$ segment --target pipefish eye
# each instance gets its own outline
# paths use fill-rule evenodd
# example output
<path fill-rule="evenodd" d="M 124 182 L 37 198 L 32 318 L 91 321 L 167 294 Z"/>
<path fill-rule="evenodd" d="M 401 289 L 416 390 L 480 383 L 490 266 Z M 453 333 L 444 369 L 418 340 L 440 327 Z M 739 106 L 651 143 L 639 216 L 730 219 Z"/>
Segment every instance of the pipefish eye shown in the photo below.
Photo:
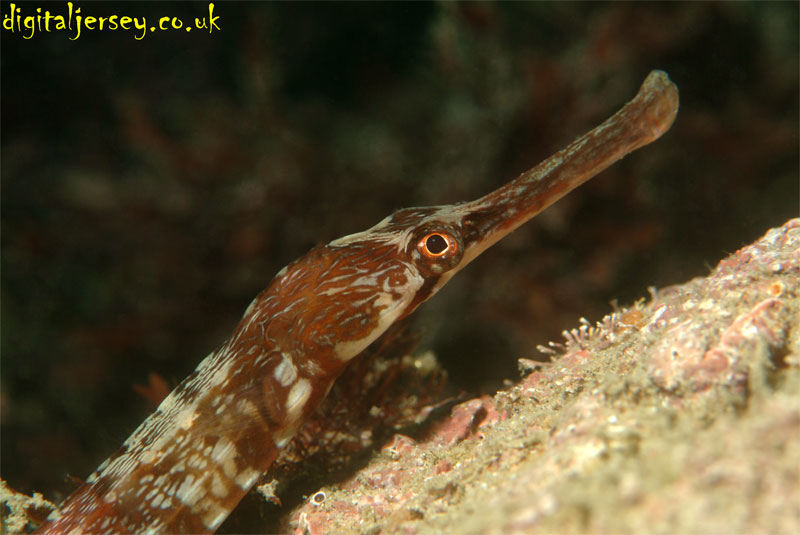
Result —
<path fill-rule="evenodd" d="M 417 244 L 417 249 L 423 257 L 431 259 L 436 259 L 455 254 L 459 248 L 458 243 L 454 237 L 444 232 L 431 232 L 422 237 Z"/>

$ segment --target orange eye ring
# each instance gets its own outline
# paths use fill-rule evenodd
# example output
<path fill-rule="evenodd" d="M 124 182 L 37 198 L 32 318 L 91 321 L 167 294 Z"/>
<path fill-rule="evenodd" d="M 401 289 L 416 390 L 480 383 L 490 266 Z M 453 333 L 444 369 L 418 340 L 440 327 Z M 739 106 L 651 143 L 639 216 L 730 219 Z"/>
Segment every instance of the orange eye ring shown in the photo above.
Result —
<path fill-rule="evenodd" d="M 417 248 L 422 255 L 428 258 L 441 258 L 454 252 L 458 247 L 457 243 L 450 235 L 440 232 L 431 232 L 423 237 L 417 244 Z"/>

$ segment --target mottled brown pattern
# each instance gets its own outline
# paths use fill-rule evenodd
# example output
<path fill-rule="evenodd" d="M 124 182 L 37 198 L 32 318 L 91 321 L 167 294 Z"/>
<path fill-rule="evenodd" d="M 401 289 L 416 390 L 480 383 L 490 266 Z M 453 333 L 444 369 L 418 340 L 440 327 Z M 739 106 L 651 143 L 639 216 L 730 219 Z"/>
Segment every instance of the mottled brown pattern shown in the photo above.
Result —
<path fill-rule="evenodd" d="M 368 230 L 317 247 L 281 271 L 248 308 L 230 339 L 198 367 L 125 442 L 121 450 L 102 464 L 56 513 L 40 533 L 213 533 L 324 398 L 346 364 L 399 319 L 413 311 L 477 255 L 537 213 L 626 154 L 658 138 L 670 127 L 677 111 L 677 90 L 664 73 L 651 72 L 636 98 L 606 122 L 549 159 L 498 190 L 472 203 L 402 210 Z M 442 241 L 433 251 L 422 241 L 433 232 Z"/>

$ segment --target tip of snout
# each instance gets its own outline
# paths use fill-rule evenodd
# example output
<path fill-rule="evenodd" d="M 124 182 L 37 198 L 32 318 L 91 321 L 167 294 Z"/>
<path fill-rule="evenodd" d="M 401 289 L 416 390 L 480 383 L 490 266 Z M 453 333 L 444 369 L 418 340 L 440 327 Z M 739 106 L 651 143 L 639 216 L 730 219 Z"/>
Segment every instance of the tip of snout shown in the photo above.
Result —
<path fill-rule="evenodd" d="M 648 142 L 658 139 L 671 127 L 675 120 L 679 107 L 679 91 L 677 87 L 671 80 L 666 72 L 659 70 L 652 70 L 644 81 L 634 101 L 641 100 L 648 117 L 646 123 L 650 128 L 651 137 Z"/>

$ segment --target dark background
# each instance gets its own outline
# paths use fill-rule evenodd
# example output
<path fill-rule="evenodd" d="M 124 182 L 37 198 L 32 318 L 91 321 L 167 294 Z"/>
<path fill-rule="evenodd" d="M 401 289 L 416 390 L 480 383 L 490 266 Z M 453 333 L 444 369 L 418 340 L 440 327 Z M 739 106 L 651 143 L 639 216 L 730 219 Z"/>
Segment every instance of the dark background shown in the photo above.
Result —
<path fill-rule="evenodd" d="M 66 33 L 38 34 L 30 40 L 2 31 L 2 367 L 2 475 L 15 489 L 56 499 L 74 488 L 64 475 L 87 476 L 153 408 L 132 388 L 156 372 L 173 386 L 229 335 L 248 303 L 281 267 L 319 243 L 367 228 L 398 208 L 470 200 L 499 186 L 601 122 L 632 97 L 651 68 L 665 69 L 681 89 L 681 110 L 666 137 L 628 157 L 484 254 L 415 314 L 414 327 L 425 335 L 418 351 L 433 349 L 458 389 L 490 392 L 516 373 L 516 358 L 543 358 L 535 349 L 585 317 L 594 322 L 612 310 L 611 299 L 626 305 L 647 294 L 648 285 L 661 287 L 706 274 L 720 259 L 798 213 L 798 3 L 581 3 L 215 4 L 221 33 L 149 33 L 141 42 L 126 32 L 87 32 L 75 42 Z M 77 3 L 84 15 L 179 16 L 185 21 L 207 14 L 208 3 L 115 4 Z M 64 14 L 67 3 L 17 3 L 29 15 L 38 7 Z"/>

